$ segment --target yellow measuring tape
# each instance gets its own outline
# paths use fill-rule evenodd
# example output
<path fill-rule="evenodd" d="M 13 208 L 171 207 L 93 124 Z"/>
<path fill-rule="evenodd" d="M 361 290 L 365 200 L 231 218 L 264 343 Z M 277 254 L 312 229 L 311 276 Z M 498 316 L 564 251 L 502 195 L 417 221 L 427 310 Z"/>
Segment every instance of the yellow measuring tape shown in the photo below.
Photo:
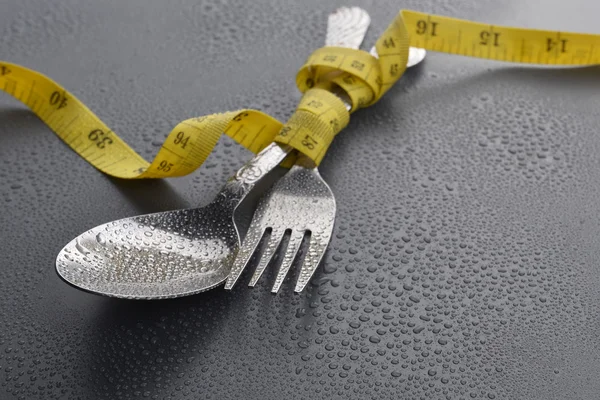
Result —
<path fill-rule="evenodd" d="M 53 80 L 39 73 L 18 65 L 0 61 L 0 88 L 25 104 L 77 153 L 102 172 L 120 178 L 156 178 L 182 176 L 190 173 L 199 167 L 209 155 L 223 132 L 248 149 L 256 153 L 273 141 L 287 144 L 310 157 L 319 164 L 336 134 L 349 123 L 349 113 L 340 99 L 329 92 L 335 85 L 342 88 L 351 100 L 351 111 L 374 104 L 401 77 L 406 68 L 409 46 L 453 54 L 510 62 L 557 65 L 591 65 L 600 63 L 600 35 L 583 34 L 515 28 L 485 24 L 407 10 L 402 10 L 376 42 L 377 58 L 366 52 L 347 48 L 325 47 L 314 52 L 300 70 L 296 79 L 297 86 L 305 94 L 292 117 L 284 124 L 264 113 L 254 110 L 241 110 L 189 119 L 178 123 L 168 136 L 152 163 L 148 163 L 122 140 L 78 99 Z"/>

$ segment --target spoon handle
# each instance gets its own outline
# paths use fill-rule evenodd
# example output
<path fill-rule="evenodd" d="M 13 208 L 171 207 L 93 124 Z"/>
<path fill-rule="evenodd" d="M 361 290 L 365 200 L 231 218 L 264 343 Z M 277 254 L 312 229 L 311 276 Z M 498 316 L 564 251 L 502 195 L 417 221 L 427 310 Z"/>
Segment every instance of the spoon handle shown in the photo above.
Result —
<path fill-rule="evenodd" d="M 219 194 L 228 200 L 229 203 L 235 208 L 253 188 L 257 182 L 265 176 L 284 160 L 287 155 L 294 149 L 290 146 L 278 144 L 273 142 L 241 167 L 228 181 Z"/>

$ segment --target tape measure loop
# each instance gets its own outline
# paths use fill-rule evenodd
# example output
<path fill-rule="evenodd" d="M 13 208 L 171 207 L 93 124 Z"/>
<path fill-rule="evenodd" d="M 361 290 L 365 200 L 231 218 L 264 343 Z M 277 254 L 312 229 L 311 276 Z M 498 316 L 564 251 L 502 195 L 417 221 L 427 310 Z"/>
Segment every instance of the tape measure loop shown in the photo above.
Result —
<path fill-rule="evenodd" d="M 378 97 L 381 87 L 381 79 L 379 60 L 368 53 L 360 50 L 340 47 L 323 47 L 312 53 L 305 64 L 297 74 L 296 82 L 299 89 L 302 93 L 318 84 L 321 87 L 327 87 L 340 86 L 352 101 L 352 111 L 371 103 Z"/>
<path fill-rule="evenodd" d="M 275 139 L 278 143 L 286 144 L 306 155 L 319 165 L 333 139 L 349 122 L 349 113 L 342 100 L 325 89 L 319 88 L 313 88 L 305 91 L 303 96 L 296 110 L 277 135 Z"/>

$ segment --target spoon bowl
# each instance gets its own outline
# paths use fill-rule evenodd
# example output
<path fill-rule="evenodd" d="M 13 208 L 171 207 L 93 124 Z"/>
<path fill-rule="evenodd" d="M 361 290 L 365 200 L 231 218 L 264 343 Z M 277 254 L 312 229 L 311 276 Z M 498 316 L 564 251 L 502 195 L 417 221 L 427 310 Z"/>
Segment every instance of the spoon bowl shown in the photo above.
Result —
<path fill-rule="evenodd" d="M 109 296 L 140 299 L 160 299 L 194 294 L 217 286 L 227 278 L 232 259 L 236 253 L 239 239 L 232 219 L 217 202 L 204 208 L 190 209 L 156 213 L 118 220 L 98 226 L 80 235 L 64 247 L 58 256 L 56 266 L 58 274 L 66 281 L 82 289 Z"/>

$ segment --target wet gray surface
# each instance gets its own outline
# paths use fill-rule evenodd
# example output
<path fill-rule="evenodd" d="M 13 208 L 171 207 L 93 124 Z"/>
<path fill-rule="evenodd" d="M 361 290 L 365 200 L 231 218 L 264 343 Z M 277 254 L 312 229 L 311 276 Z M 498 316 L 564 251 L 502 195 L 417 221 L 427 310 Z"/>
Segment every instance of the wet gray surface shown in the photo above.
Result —
<path fill-rule="evenodd" d="M 338 215 L 331 247 L 306 292 L 293 295 L 294 273 L 277 296 L 271 295 L 272 268 L 254 290 L 239 284 L 232 293 L 219 289 L 183 299 L 148 302 L 116 300 L 81 292 L 64 283 L 53 270 L 57 252 L 78 234 L 101 223 L 133 215 L 206 204 L 250 154 L 224 139 L 204 167 L 189 177 L 162 181 L 126 182 L 102 176 L 53 135 L 46 126 L 11 97 L 0 94 L 0 244 L 0 399 L 175 399 L 218 398 L 597 399 L 600 395 L 599 243 L 600 175 L 599 71 L 596 67 L 570 70 L 537 69 L 431 53 L 423 65 L 411 72 L 375 106 L 354 115 L 350 125 L 337 139 L 319 170 L 337 196 Z M 311 50 L 321 45 L 327 13 L 342 3 L 277 1 L 159 2 L 48 2 L 27 0 L 0 5 L 0 58 L 42 71 L 71 90 L 148 160 L 153 156 L 167 133 L 180 119 L 247 106 L 262 109 L 284 120 L 300 97 L 294 86 L 294 74 Z M 451 2 L 354 2 L 370 11 L 374 38 L 400 6 L 493 23 L 596 33 L 599 5 L 593 2 L 477 1 Z"/>

